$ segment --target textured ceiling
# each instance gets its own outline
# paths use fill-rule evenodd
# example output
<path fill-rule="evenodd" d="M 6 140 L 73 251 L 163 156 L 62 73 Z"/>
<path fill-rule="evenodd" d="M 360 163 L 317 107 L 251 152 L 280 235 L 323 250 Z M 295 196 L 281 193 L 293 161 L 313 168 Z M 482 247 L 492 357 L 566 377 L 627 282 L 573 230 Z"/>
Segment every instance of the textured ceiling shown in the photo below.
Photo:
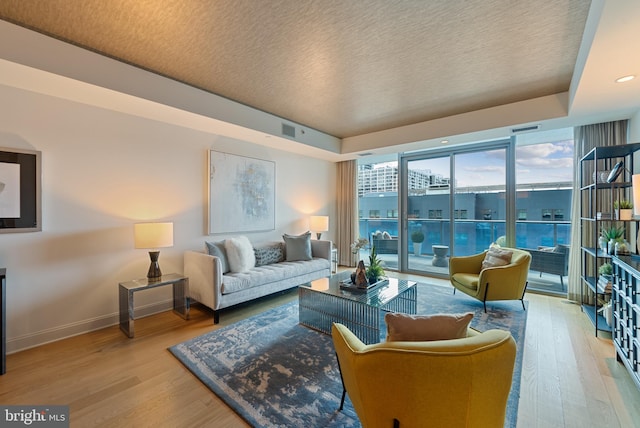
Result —
<path fill-rule="evenodd" d="M 525 1 L 501 0 L 394 1 L 386 0 L 283 0 L 279 1 L 237 0 L 200 1 L 194 0 L 3 0 L 0 4 L 0 18 L 24 26 L 341 138 L 343 138 L 568 91 L 590 4 L 589 0 L 547 0 Z"/>

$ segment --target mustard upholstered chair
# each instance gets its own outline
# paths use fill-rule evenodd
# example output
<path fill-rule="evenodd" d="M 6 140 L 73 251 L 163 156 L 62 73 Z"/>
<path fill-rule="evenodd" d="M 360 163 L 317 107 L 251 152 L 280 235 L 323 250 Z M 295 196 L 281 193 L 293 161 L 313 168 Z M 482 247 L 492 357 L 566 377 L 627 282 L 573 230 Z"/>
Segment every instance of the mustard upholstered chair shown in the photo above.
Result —
<path fill-rule="evenodd" d="M 461 291 L 483 302 L 486 313 L 486 301 L 509 300 L 520 300 L 525 311 L 525 306 L 523 300 L 527 285 L 527 280 L 531 258 L 530 253 L 524 250 L 511 248 L 500 248 L 503 250 L 512 252 L 511 263 L 502 266 L 483 268 L 482 264 L 488 251 L 476 255 L 457 257 L 450 257 L 449 269 L 450 281 L 454 288 L 454 294 L 456 289 Z"/>
<path fill-rule="evenodd" d="M 366 346 L 344 325 L 333 323 L 332 335 L 344 386 L 363 427 L 430 427 L 503 428 L 508 397 L 510 391 L 516 353 L 516 344 L 509 331 L 490 330 L 480 334 L 470 329 L 468 338 L 425 342 L 385 342 Z"/>

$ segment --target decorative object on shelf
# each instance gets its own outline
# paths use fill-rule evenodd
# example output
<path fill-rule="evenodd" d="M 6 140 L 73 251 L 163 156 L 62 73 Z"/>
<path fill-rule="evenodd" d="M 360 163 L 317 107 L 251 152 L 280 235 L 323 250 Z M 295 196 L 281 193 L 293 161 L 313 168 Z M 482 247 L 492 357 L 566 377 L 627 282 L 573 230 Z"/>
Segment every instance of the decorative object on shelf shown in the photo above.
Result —
<path fill-rule="evenodd" d="M 615 215 L 617 220 L 631 220 L 633 213 L 633 203 L 628 200 L 623 199 L 614 202 Z"/>
<path fill-rule="evenodd" d="M 421 253 L 422 244 L 425 238 L 424 233 L 420 230 L 415 230 L 415 231 L 411 233 L 411 239 L 413 243 L 414 253 L 414 255 L 419 256 Z"/>
<path fill-rule="evenodd" d="M 594 172 L 593 175 L 593 179 L 594 183 L 606 183 L 610 173 L 609 169 L 604 171 Z"/>
<path fill-rule="evenodd" d="M 629 244 L 626 239 L 622 238 L 622 239 L 615 242 L 614 253 L 616 255 L 629 255 L 630 253 L 630 248 Z"/>
<path fill-rule="evenodd" d="M 148 280 L 158 280 L 162 275 L 158 262 L 159 254 L 159 248 L 168 247 L 173 246 L 173 222 L 166 222 L 164 223 L 139 223 L 134 225 L 134 240 L 136 249 L 150 249 L 149 254 L 151 261 L 147 276 Z"/>
<path fill-rule="evenodd" d="M 608 240 L 605 236 L 601 235 L 598 240 L 598 244 L 599 248 L 603 253 L 607 253 L 608 244 Z"/>
<path fill-rule="evenodd" d="M 607 263 L 602 264 L 598 269 L 598 273 L 606 278 L 610 280 L 612 277 L 613 272 L 611 264 L 607 262 Z"/>
<path fill-rule="evenodd" d="M 316 232 L 317 236 L 317 240 L 320 240 L 322 232 L 325 232 L 329 230 L 329 216 L 311 216 L 309 222 L 309 228 L 311 232 Z"/>
<path fill-rule="evenodd" d="M 621 227 L 612 226 L 608 228 L 603 228 L 600 235 L 607 239 L 607 254 L 614 254 L 615 250 L 615 243 L 624 237 L 624 229 L 625 228 Z"/>
<path fill-rule="evenodd" d="M 610 172 L 607 178 L 606 182 L 609 183 L 613 183 L 619 176 L 623 170 L 624 168 L 624 162 L 622 161 L 618 161 L 620 162 L 616 163 Z"/>

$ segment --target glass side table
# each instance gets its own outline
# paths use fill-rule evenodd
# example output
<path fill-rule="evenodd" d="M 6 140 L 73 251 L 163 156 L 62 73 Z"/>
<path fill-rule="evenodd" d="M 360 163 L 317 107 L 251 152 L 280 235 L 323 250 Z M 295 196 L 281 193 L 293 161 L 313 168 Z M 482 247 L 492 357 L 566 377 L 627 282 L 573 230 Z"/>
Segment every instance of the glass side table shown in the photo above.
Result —
<path fill-rule="evenodd" d="M 171 273 L 173 274 L 162 275 L 158 280 L 152 281 L 146 278 L 119 283 L 119 307 L 120 329 L 130 338 L 134 338 L 134 293 L 159 287 L 169 285 L 173 286 L 173 311 L 186 320 L 189 319 L 189 310 L 190 308 L 188 294 L 188 278 L 179 274 Z"/>

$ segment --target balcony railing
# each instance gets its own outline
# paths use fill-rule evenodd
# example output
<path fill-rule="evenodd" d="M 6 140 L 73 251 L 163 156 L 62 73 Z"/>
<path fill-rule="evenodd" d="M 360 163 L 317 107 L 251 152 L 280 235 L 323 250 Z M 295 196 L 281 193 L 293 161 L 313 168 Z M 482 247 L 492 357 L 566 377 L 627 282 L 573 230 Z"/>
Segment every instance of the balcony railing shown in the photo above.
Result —
<path fill-rule="evenodd" d="M 481 252 L 505 235 L 505 220 L 478 220 L 458 219 L 453 223 L 455 240 L 454 251 L 458 256 L 474 254 Z M 516 221 L 516 248 L 537 248 L 542 245 L 550 247 L 560 244 L 568 244 L 570 240 L 570 221 Z M 450 230 L 451 224 L 449 219 L 410 219 L 408 225 L 408 240 L 405 244 L 409 253 L 413 253 L 413 245 L 410 236 L 413 231 L 421 230 L 425 237 L 422 247 L 422 255 L 432 255 L 432 245 L 446 245 L 450 247 Z M 398 219 L 388 218 L 360 218 L 360 236 L 371 238 L 376 231 L 387 232 L 393 237 L 398 237 Z"/>

